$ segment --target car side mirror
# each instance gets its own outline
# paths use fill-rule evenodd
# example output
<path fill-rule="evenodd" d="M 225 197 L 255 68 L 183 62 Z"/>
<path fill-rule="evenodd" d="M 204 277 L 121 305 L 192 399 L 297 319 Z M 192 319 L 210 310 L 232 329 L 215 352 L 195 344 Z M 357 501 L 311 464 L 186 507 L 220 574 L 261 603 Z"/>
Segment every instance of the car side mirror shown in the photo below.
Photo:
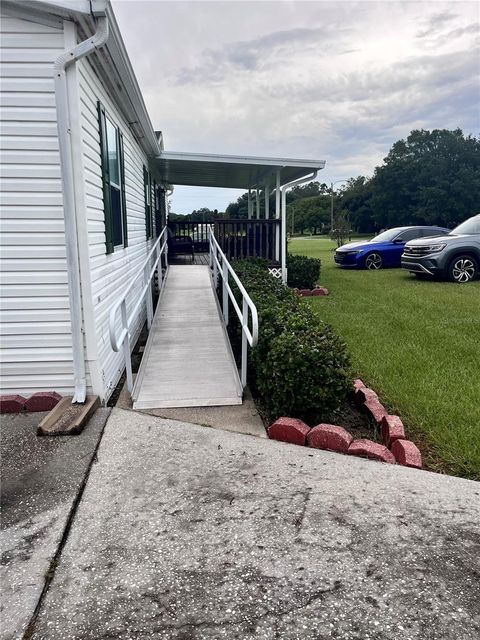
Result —
<path fill-rule="evenodd" d="M 400 238 L 397 238 L 393 240 L 393 243 L 396 244 L 404 244 L 405 242 L 406 241 Z"/>

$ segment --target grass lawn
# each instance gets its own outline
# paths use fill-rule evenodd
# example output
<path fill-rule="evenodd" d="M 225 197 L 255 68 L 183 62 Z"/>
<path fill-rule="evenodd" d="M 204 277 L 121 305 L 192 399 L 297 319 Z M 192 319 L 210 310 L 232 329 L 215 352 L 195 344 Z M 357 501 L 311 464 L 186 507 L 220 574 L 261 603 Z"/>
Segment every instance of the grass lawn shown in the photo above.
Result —
<path fill-rule="evenodd" d="M 387 269 L 376 272 L 341 269 L 333 263 L 334 242 L 324 238 L 295 238 L 289 244 L 290 252 L 322 258 L 321 284 L 329 288 L 331 296 L 306 300 L 320 311 L 322 317 L 336 329 L 350 349 L 354 373 L 377 391 L 390 411 L 402 417 L 409 437 L 419 444 L 428 468 L 480 480 L 480 281 L 464 285 L 419 280 L 402 269 Z"/>

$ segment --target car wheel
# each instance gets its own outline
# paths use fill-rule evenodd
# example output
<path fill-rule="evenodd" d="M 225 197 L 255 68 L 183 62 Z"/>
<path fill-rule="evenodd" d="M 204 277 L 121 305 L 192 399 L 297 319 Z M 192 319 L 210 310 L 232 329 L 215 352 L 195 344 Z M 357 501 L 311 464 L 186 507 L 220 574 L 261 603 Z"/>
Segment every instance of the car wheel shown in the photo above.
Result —
<path fill-rule="evenodd" d="M 449 279 L 454 282 L 461 283 L 471 282 L 478 274 L 478 265 L 476 259 L 469 255 L 461 255 L 454 258 L 450 264 L 448 271 Z"/>
<path fill-rule="evenodd" d="M 373 252 L 368 254 L 365 258 L 365 268 L 371 270 L 377 270 L 383 267 L 383 259 L 380 253 Z"/>

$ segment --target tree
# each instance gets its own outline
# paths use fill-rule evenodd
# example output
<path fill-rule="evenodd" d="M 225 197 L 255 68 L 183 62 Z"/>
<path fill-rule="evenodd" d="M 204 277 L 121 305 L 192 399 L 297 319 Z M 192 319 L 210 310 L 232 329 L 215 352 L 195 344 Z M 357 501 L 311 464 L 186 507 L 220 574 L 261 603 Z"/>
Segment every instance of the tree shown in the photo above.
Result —
<path fill-rule="evenodd" d="M 344 210 L 340 210 L 335 215 L 333 228 L 330 233 L 331 238 L 337 242 L 337 247 L 342 246 L 346 241 L 348 237 L 350 240 L 351 228 L 348 211 Z"/>
<path fill-rule="evenodd" d="M 325 183 L 311 182 L 307 184 L 297 186 L 287 191 L 286 199 L 287 205 L 302 199 L 328 193 L 328 187 Z M 243 193 L 236 201 L 229 204 L 225 210 L 226 217 L 233 218 L 248 218 L 248 193 Z M 269 195 L 269 204 L 270 218 L 274 217 L 275 213 L 275 190 Z M 265 196 L 263 190 L 260 195 L 260 217 L 264 218 L 265 212 Z M 255 193 L 253 191 L 252 196 L 253 207 L 255 208 Z"/>
<path fill-rule="evenodd" d="M 465 136 L 461 130 L 413 130 L 406 140 L 401 140 L 395 143 L 381 166 L 376 168 L 371 184 L 372 191 L 371 202 L 373 219 L 379 227 L 418 224 L 436 224 L 448 226 L 454 226 L 477 211 L 480 198 L 480 141 L 472 136 Z"/>
<path fill-rule="evenodd" d="M 307 229 L 311 230 L 315 236 L 318 230 L 329 223 L 330 213 L 330 200 L 328 196 L 324 195 L 317 195 L 315 196 L 299 198 L 287 206 L 287 228 L 297 233 L 302 233 Z"/>
<path fill-rule="evenodd" d="M 211 210 L 206 207 L 202 207 L 201 209 L 195 210 L 190 214 L 187 215 L 186 218 L 188 221 L 197 222 L 206 222 L 210 221 L 219 217 L 219 213 L 217 209 Z"/>
<path fill-rule="evenodd" d="M 173 212 L 169 212 L 169 220 L 173 222 L 206 222 L 220 218 L 224 217 L 224 214 L 216 209 L 212 210 L 206 207 L 204 207 L 197 210 L 193 210 L 191 214 L 177 214 Z"/>
<path fill-rule="evenodd" d="M 231 202 L 227 207 L 225 213 L 226 217 L 235 219 L 240 218 L 240 219 L 248 217 L 248 193 L 243 193 L 235 202 Z"/>
<path fill-rule="evenodd" d="M 372 193 L 372 188 L 371 181 L 363 175 L 349 180 L 347 184 L 343 187 L 336 199 L 335 210 L 343 210 L 348 212 L 351 225 L 358 232 L 362 233 L 375 232 L 377 229 L 373 216 L 371 203 Z"/>

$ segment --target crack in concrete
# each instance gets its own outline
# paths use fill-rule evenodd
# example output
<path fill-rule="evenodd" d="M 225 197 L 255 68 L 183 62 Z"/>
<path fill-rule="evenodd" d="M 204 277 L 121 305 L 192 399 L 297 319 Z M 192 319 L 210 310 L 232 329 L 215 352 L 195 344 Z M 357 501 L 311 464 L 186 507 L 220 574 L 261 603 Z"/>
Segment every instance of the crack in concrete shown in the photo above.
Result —
<path fill-rule="evenodd" d="M 85 472 L 83 480 L 78 490 L 70 510 L 56 551 L 45 574 L 44 585 L 35 609 L 25 630 L 22 636 L 22 640 L 30 640 L 35 632 L 35 626 L 47 594 L 54 577 L 64 547 L 66 543 L 87 483 L 93 466 L 97 459 L 97 455 L 107 422 L 109 417 L 107 414 L 89 463 Z"/>
<path fill-rule="evenodd" d="M 341 589 L 343 585 L 341 581 L 336 580 L 333 585 L 327 588 L 321 589 L 310 595 L 304 603 L 278 610 L 269 610 L 257 616 L 246 616 L 241 619 L 234 619 L 221 622 L 207 621 L 203 621 L 184 623 L 180 625 L 170 625 L 159 627 L 159 630 L 183 631 L 189 629 L 212 628 L 210 629 L 237 626 L 247 624 L 255 629 L 259 622 L 270 616 L 274 616 L 276 626 L 278 619 L 305 609 L 318 600 L 322 600 L 325 595 L 334 593 Z"/>

